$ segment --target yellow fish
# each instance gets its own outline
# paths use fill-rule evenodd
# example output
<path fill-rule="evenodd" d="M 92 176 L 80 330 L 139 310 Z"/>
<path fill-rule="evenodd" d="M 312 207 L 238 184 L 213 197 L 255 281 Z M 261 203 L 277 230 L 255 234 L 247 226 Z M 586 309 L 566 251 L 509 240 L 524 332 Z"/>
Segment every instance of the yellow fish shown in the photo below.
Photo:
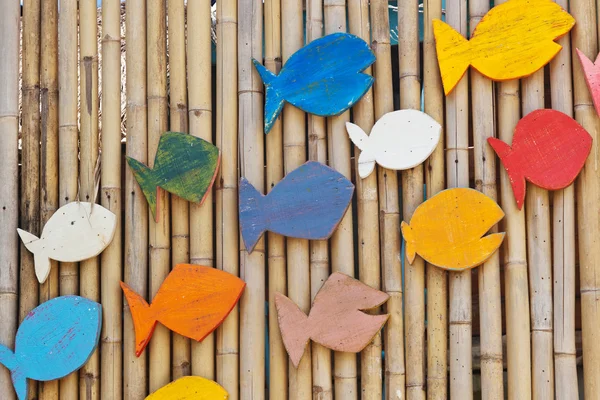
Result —
<path fill-rule="evenodd" d="M 229 397 L 225 389 L 215 382 L 198 376 L 185 376 L 161 388 L 147 397 L 146 400 L 227 400 Z"/>
<path fill-rule="evenodd" d="M 481 238 L 489 229 L 504 217 L 504 213 L 494 200 L 473 189 L 465 188 L 457 188 L 443 191 L 421 204 L 415 211 L 409 224 L 403 221 L 401 227 L 403 236 L 406 242 L 406 254 L 411 265 L 417 253 L 430 264 L 449 270 L 461 270 L 477 266 L 486 261 L 500 246 L 504 238 L 505 233 L 497 233 Z"/>
<path fill-rule="evenodd" d="M 501 81 L 521 78 L 530 75 L 548 63 L 562 48 L 555 40 L 568 33 L 575 24 L 575 19 L 552 0 L 510 0 L 491 9 L 481 20 L 473 32 L 470 40 L 466 40 L 462 35 L 447 24 L 439 20 L 432 20 L 438 60 L 445 94 L 449 94 L 460 80 L 470 65 L 492 80 Z"/>

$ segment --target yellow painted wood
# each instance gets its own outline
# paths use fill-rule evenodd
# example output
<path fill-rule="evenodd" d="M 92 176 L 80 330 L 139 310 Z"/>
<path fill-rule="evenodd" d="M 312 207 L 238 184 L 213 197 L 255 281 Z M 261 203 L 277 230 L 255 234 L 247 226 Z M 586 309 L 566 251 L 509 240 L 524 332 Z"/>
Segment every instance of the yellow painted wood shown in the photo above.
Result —
<path fill-rule="evenodd" d="M 475 190 L 467 188 L 456 188 L 443 191 L 421 204 L 415 211 L 409 225 L 402 221 L 402 231 L 406 244 L 406 254 L 411 265 L 417 253 L 430 264 L 449 270 L 461 270 L 477 266 L 487 260 L 498 248 L 502 242 L 505 234 L 499 233 L 482 237 L 491 227 L 504 217 L 504 212 L 492 199 Z"/>
<path fill-rule="evenodd" d="M 575 23 L 575 19 L 552 0 L 510 0 L 491 9 L 476 27 L 469 41 L 449 25 L 439 20 L 433 20 L 433 26 L 437 53 L 445 94 L 448 95 L 464 74 L 470 65 L 489 78 L 498 81 L 517 79 L 530 75 L 548 63 L 563 47 L 553 41 L 568 33 Z"/>
<path fill-rule="evenodd" d="M 225 389 L 215 382 L 201 377 L 193 376 L 187 376 L 179 379 L 165 386 L 148 396 L 145 400 L 227 400 L 229 396 Z"/>

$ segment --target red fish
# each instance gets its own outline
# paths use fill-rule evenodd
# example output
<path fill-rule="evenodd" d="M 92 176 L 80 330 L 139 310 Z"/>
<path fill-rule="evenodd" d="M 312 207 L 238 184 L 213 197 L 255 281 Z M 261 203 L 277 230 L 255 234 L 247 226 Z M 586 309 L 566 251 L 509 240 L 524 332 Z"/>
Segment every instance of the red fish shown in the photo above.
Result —
<path fill-rule="evenodd" d="M 245 287 L 245 283 L 237 277 L 226 272 L 209 267 L 187 264 L 178 264 L 173 269 L 159 289 L 150 305 L 122 281 L 121 285 L 131 311 L 136 337 L 136 356 L 140 356 L 151 338 L 157 322 L 161 323 L 171 330 L 189 338 L 201 341 L 218 327 L 231 311 L 238 301 Z"/>
<path fill-rule="evenodd" d="M 310 339 L 324 346 L 336 351 L 349 352 L 359 352 L 369 344 L 388 319 L 389 315 L 369 315 L 359 311 L 378 307 L 390 298 L 387 294 L 372 288 L 346 275 L 339 273 L 333 273 L 327 280 L 315 297 L 309 316 L 305 315 L 290 299 L 279 293 L 275 293 L 275 302 L 278 315 L 278 321 L 284 345 L 293 364 L 297 367 L 300 362 L 306 346 Z"/>
<path fill-rule="evenodd" d="M 585 75 L 585 79 L 589 90 L 592 97 L 594 106 L 598 115 L 600 115 L 600 55 L 599 53 L 594 63 L 584 55 L 585 54 L 578 49 L 576 49 L 579 58 Z"/>
<path fill-rule="evenodd" d="M 549 190 L 557 190 L 569 186 L 575 179 L 581 170 L 591 150 L 592 138 L 586 130 L 574 120 L 565 114 L 555 110 L 547 109 L 541 109 L 532 112 L 518 122 L 514 132 L 512 147 L 496 138 L 488 138 L 488 142 L 496 152 L 508 174 L 511 183 L 518 208 L 521 209 L 525 198 L 526 180 L 542 188 Z"/>

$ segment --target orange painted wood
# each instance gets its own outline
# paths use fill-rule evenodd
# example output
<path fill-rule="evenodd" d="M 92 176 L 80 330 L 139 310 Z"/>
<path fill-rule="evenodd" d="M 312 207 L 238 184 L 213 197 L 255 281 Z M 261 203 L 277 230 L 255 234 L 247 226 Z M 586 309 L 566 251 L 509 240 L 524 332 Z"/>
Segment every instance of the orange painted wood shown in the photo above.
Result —
<path fill-rule="evenodd" d="M 592 95 L 593 103 L 597 113 L 600 117 L 600 53 L 596 58 L 595 62 L 593 62 L 585 56 L 585 54 L 578 49 L 576 49 L 579 58 L 584 72 L 587 85 L 591 95 Z"/>
<path fill-rule="evenodd" d="M 171 330 L 189 338 L 201 341 L 218 327 L 228 315 L 238 301 L 245 287 L 245 283 L 236 276 L 220 270 L 209 267 L 187 264 L 177 264 L 166 278 L 150 305 L 122 281 L 121 285 L 131 311 L 136 337 L 136 354 L 138 358 L 148 343 L 158 321 Z"/>
<path fill-rule="evenodd" d="M 305 347 L 310 339 L 324 346 L 336 351 L 357 353 L 366 347 L 388 319 L 389 314 L 381 315 L 368 315 L 361 311 L 375 308 L 386 302 L 389 297 L 386 293 L 376 290 L 342 273 L 336 272 L 329 277 L 315 297 L 310 313 L 307 317 L 290 299 L 279 293 L 275 293 L 275 303 L 278 315 L 278 321 L 284 345 L 293 364 L 297 367 L 304 353 Z"/>

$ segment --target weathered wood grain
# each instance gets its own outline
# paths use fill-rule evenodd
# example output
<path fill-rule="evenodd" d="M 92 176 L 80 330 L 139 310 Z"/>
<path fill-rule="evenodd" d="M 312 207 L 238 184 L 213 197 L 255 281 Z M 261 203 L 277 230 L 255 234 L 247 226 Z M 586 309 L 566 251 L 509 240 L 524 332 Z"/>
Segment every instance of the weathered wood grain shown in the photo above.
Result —
<path fill-rule="evenodd" d="M 209 267 L 187 264 L 177 264 L 162 284 L 150 305 L 139 295 L 123 282 L 121 284 L 131 312 L 136 335 L 136 355 L 139 357 L 150 340 L 157 322 L 161 323 L 174 332 L 197 341 L 201 341 L 221 324 L 237 303 L 245 287 L 245 283 L 237 277 L 226 272 Z"/>
<path fill-rule="evenodd" d="M 482 19 L 475 29 L 470 40 L 466 39 L 449 25 L 439 20 L 433 20 L 437 53 L 445 94 L 449 94 L 469 67 L 472 66 L 488 78 L 498 81 L 516 79 L 530 75 L 544 66 L 563 48 L 553 41 L 569 32 L 575 23 L 575 19 L 552 0 L 510 0 L 490 10 Z"/>
<path fill-rule="evenodd" d="M 406 242 L 406 250 L 408 259 L 411 264 L 417 253 L 430 264 L 449 270 L 459 271 L 479 265 L 485 261 L 498 249 L 504 238 L 504 233 L 497 233 L 482 237 L 491 227 L 504 217 L 504 213 L 492 199 L 473 189 L 465 188 L 455 188 L 442 191 L 419 206 L 415 211 L 409 224 L 402 222 L 402 233 Z"/>
<path fill-rule="evenodd" d="M 578 49 L 576 49 L 580 61 L 584 72 L 585 80 L 592 98 L 593 103 L 597 114 L 600 115 L 600 55 L 599 53 L 594 62 L 587 58 L 583 52 Z"/>
<path fill-rule="evenodd" d="M 146 400 L 227 400 L 229 396 L 225 389 L 215 382 L 198 376 L 187 376 L 178 379 L 172 382 L 146 397 Z"/>
<path fill-rule="evenodd" d="M 307 317 L 290 299 L 278 292 L 275 297 L 279 325 L 285 347 L 293 364 L 298 367 L 307 344 L 310 339 L 335 351 L 356 353 L 365 348 L 388 319 L 389 314 L 381 315 L 369 315 L 361 311 L 375 308 L 380 306 L 388 300 L 388 295 L 342 273 L 336 272 L 329 277 L 315 297 L 310 313 Z"/>
<path fill-rule="evenodd" d="M 277 76 L 255 60 L 254 64 L 266 87 L 265 120 L 265 133 L 269 132 L 281 111 L 286 101 L 306 112 L 320 116 L 332 116 L 341 114 L 355 104 L 367 91 L 373 83 L 373 78 L 361 72 L 375 61 L 375 57 L 366 42 L 356 36 L 345 33 L 334 33 L 315 40 L 293 54 L 287 61 Z"/>
<path fill-rule="evenodd" d="M 488 142 L 498 155 L 508 174 L 518 208 L 521 209 L 524 202 L 526 189 L 526 180 L 542 188 L 549 190 L 556 190 L 565 188 L 573 182 L 581 170 L 591 150 L 592 138 L 586 130 L 573 119 L 560 111 L 548 109 L 540 109 L 532 112 L 520 120 L 515 129 L 512 147 L 496 138 L 488 138 Z"/>

